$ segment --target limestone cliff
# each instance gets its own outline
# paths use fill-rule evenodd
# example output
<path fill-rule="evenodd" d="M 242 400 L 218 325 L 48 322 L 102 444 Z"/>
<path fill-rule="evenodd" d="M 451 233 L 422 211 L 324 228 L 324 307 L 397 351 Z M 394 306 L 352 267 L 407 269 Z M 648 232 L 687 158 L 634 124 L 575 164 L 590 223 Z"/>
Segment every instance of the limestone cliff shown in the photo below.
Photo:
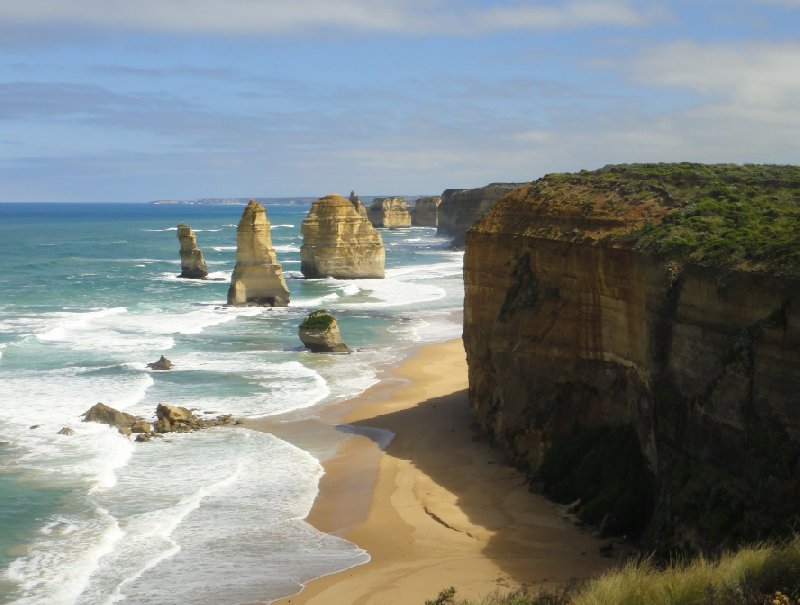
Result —
<path fill-rule="evenodd" d="M 178 277 L 192 279 L 205 279 L 208 274 L 207 266 L 202 251 L 196 246 L 196 236 L 190 227 L 183 223 L 177 224 L 177 234 L 180 244 L 181 274 Z"/>
<path fill-rule="evenodd" d="M 412 225 L 419 226 L 436 227 L 438 224 L 438 208 L 442 200 L 441 196 L 425 196 L 417 199 L 412 217 Z"/>
<path fill-rule="evenodd" d="M 388 198 L 376 198 L 367 210 L 369 219 L 373 226 L 387 228 L 403 228 L 411 226 L 411 216 L 404 198 L 400 197 L 390 197 Z"/>
<path fill-rule="evenodd" d="M 800 493 L 800 323 L 800 168 L 672 165 L 616 166 L 572 175 L 550 175 L 508 194 L 468 232 L 464 265 L 465 293 L 464 341 L 468 359 L 470 401 L 479 425 L 516 463 L 530 469 L 557 500 L 581 499 L 581 516 L 611 532 L 639 533 L 647 546 L 657 548 L 714 549 L 796 528 Z"/>
<path fill-rule="evenodd" d="M 385 252 L 381 236 L 366 217 L 361 215 L 350 201 L 336 194 L 331 194 L 313 202 L 308 214 L 301 226 L 303 241 L 301 248 L 301 271 L 306 278 L 330 277 L 342 279 L 365 278 L 384 278 Z"/>
<path fill-rule="evenodd" d="M 270 224 L 263 206 L 252 199 L 244 210 L 237 228 L 237 240 L 236 263 L 228 293 L 228 304 L 237 305 L 288 306 L 290 296 L 271 241 Z"/>
<path fill-rule="evenodd" d="M 464 247 L 466 231 L 504 195 L 522 184 L 520 183 L 493 183 L 484 187 L 472 189 L 447 189 L 442 194 L 437 216 L 437 235 L 453 237 L 452 246 L 460 249 Z"/>

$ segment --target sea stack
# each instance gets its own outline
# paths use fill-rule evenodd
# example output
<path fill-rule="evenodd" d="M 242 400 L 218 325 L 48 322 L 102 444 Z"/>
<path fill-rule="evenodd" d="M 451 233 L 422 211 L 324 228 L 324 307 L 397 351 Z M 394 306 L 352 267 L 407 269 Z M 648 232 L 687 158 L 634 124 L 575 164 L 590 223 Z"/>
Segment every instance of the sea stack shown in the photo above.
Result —
<path fill-rule="evenodd" d="M 391 197 L 387 198 L 378 198 L 373 201 L 368 211 L 369 219 L 373 226 L 387 228 L 402 228 L 411 226 L 411 217 L 404 198 L 400 197 Z"/>
<path fill-rule="evenodd" d="M 237 228 L 237 242 L 236 263 L 227 297 L 228 305 L 288 306 L 290 296 L 272 245 L 270 233 L 270 224 L 263 206 L 252 199 L 244 210 Z"/>
<path fill-rule="evenodd" d="M 196 279 L 205 279 L 208 274 L 207 264 L 206 264 L 203 253 L 196 245 L 196 236 L 190 227 L 183 223 L 177 224 L 177 235 L 180 245 L 181 272 L 179 278 Z"/>
<path fill-rule="evenodd" d="M 438 208 L 437 219 L 437 235 L 453 237 L 452 247 L 456 249 L 463 249 L 465 244 L 466 231 L 497 203 L 499 199 L 525 183 L 493 183 L 483 187 L 472 189 L 448 189 L 443 192 L 441 204 Z"/>
<path fill-rule="evenodd" d="M 309 314 L 299 326 L 299 337 L 306 348 L 315 353 L 330 352 L 338 353 L 351 351 L 342 340 L 336 318 L 326 310 L 318 310 Z"/>
<path fill-rule="evenodd" d="M 315 201 L 301 227 L 303 242 L 301 249 L 301 271 L 306 278 L 320 278 L 329 277 L 341 279 L 384 278 L 385 252 L 381 236 L 366 217 L 359 214 L 351 201 L 336 194 L 331 194 Z"/>
<path fill-rule="evenodd" d="M 414 211 L 412 215 L 412 223 L 414 226 L 437 227 L 438 223 L 438 208 L 442 200 L 441 196 L 425 196 L 417 199 L 415 205 Z"/>
<path fill-rule="evenodd" d="M 351 191 L 349 198 L 350 202 L 352 203 L 359 215 L 360 215 L 366 218 L 368 217 L 367 209 L 365 205 L 361 202 L 360 196 L 356 195 L 354 191 Z"/>

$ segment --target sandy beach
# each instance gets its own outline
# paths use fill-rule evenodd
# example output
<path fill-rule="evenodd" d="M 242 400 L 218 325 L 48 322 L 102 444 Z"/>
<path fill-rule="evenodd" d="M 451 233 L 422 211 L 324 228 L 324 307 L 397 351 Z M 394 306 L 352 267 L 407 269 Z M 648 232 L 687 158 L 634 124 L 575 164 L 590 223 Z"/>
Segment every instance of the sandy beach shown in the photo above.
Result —
<path fill-rule="evenodd" d="M 370 563 L 310 582 L 300 593 L 275 603 L 325 605 L 365 604 L 420 605 L 446 587 L 455 586 L 458 597 L 475 597 L 520 586 L 549 586 L 598 574 L 615 562 L 599 554 L 600 541 L 579 529 L 562 509 L 529 491 L 523 474 L 504 464 L 500 453 L 474 434 L 467 396 L 467 370 L 462 341 L 458 340 L 423 347 L 397 368 L 382 376 L 381 382 L 341 408 L 343 430 L 355 431 L 324 464 L 326 472 L 308 521 L 321 530 L 342 536 L 370 552 Z M 383 451 L 379 447 L 394 435 Z"/>

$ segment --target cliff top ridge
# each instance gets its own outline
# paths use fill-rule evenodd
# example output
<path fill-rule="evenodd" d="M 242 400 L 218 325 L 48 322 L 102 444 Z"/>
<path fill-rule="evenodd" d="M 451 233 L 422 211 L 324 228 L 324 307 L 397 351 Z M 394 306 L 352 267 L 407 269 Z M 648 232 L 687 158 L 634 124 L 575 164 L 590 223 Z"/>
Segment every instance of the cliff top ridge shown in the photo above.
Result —
<path fill-rule="evenodd" d="M 690 263 L 714 267 L 770 273 L 786 277 L 800 278 L 800 166 L 675 163 L 609 165 L 598 170 L 573 173 L 554 173 L 518 188 L 503 197 L 471 230 L 475 232 L 499 232 L 617 247 L 628 247 L 657 254 L 679 263 Z"/>

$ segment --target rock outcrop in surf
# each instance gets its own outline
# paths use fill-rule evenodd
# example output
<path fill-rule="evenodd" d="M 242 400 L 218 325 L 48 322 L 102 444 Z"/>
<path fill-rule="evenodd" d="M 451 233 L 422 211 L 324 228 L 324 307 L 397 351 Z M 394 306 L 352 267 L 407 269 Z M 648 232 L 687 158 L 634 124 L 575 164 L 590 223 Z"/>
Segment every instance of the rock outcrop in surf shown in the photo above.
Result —
<path fill-rule="evenodd" d="M 326 310 L 318 310 L 308 314 L 299 327 L 299 337 L 306 348 L 313 352 L 321 353 L 330 352 L 338 353 L 351 351 L 343 341 L 335 317 Z"/>
<path fill-rule="evenodd" d="M 252 199 L 244 210 L 237 228 L 237 240 L 236 263 L 227 297 L 228 305 L 288 306 L 290 295 L 273 247 L 270 234 L 270 224 L 264 207 Z"/>
<path fill-rule="evenodd" d="M 196 246 L 196 236 L 190 227 L 183 223 L 177 224 L 177 235 L 180 245 L 181 272 L 179 277 L 189 279 L 205 279 L 208 274 L 208 268 L 202 251 Z"/>
<path fill-rule="evenodd" d="M 388 198 L 376 198 L 372 203 L 368 209 L 368 216 L 370 221 L 374 227 L 391 228 L 405 228 L 411 226 L 411 217 L 405 199 L 401 197 L 390 197 Z"/>
<path fill-rule="evenodd" d="M 351 201 L 335 194 L 330 194 L 313 202 L 307 216 L 303 221 L 301 227 L 303 242 L 300 252 L 301 260 L 301 272 L 307 278 L 321 278 L 330 277 L 339 279 L 384 278 L 385 251 L 380 233 L 371 225 L 369 220 L 358 212 Z"/>

